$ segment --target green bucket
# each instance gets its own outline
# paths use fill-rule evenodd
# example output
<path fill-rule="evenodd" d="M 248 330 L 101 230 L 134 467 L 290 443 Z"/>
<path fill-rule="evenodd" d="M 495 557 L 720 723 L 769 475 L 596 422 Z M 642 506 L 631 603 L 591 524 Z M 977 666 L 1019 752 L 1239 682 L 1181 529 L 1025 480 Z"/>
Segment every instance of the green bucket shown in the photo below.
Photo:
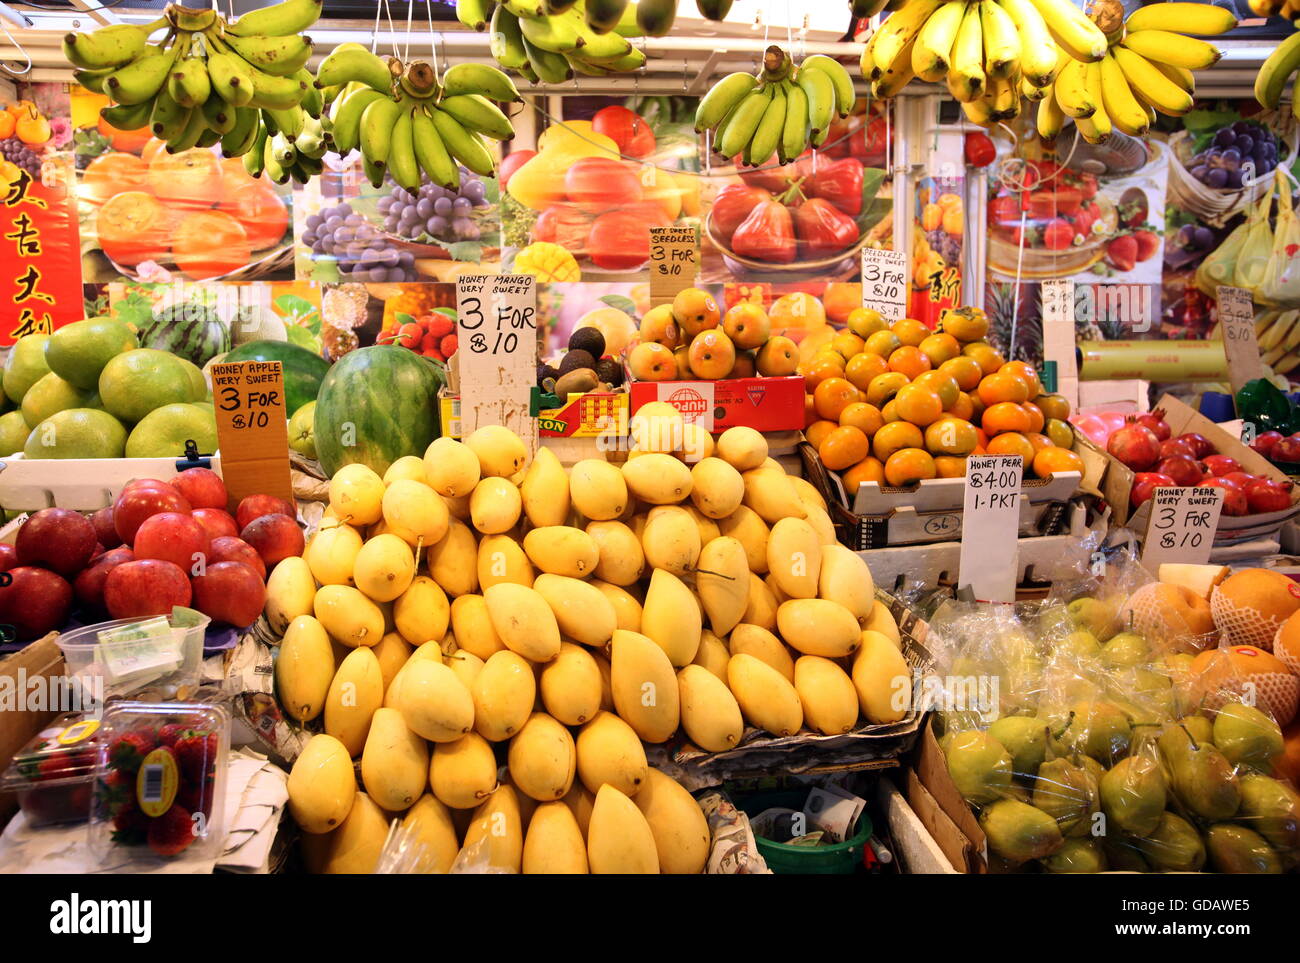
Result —
<path fill-rule="evenodd" d="M 774 874 L 851 874 L 862 862 L 862 851 L 872 833 L 872 823 L 865 811 L 859 816 L 857 832 L 846 841 L 830 845 L 802 846 L 776 842 L 755 834 L 757 849 Z M 770 808 L 785 808 L 800 811 L 807 798 L 806 792 L 782 792 L 758 793 L 737 804 L 751 818 Z"/>

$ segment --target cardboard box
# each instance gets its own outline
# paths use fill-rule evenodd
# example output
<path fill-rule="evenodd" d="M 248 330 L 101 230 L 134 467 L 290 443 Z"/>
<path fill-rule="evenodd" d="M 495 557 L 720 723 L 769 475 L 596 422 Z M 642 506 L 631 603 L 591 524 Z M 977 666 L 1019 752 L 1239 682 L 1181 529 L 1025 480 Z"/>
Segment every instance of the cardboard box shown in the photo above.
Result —
<path fill-rule="evenodd" d="M 634 381 L 630 383 L 631 414 L 652 401 L 664 401 L 678 409 L 686 422 L 697 424 L 711 432 L 720 432 L 730 427 L 745 426 L 764 432 L 802 430 L 805 421 L 804 406 L 805 385 L 802 376 L 741 378 L 712 381 L 676 381 L 650 382 Z"/>
<path fill-rule="evenodd" d="M 33 680 L 40 678 L 49 679 L 64 675 L 64 659 L 56 641 L 58 633 L 53 632 L 0 660 L 0 684 L 19 704 L 14 706 L 0 706 L 4 721 L 0 728 L 0 773 L 8 768 L 15 754 L 45 725 L 59 713 L 58 707 L 46 705 L 41 709 L 24 706 L 25 699 Z M 11 794 L 0 794 L 0 826 L 4 825 L 17 809 L 17 799 Z"/>
<path fill-rule="evenodd" d="M 987 873 L 987 841 L 975 815 L 956 787 L 949 775 L 945 759 L 934 732 L 934 717 L 923 730 L 912 755 L 905 793 L 908 802 L 957 870 L 970 873 Z"/>
<path fill-rule="evenodd" d="M 1201 434 L 1213 444 L 1217 452 L 1235 458 L 1246 472 L 1285 482 L 1289 477 L 1265 458 L 1241 442 L 1239 438 L 1171 395 L 1164 395 L 1155 407 L 1163 409 L 1173 437 L 1192 432 Z M 1102 485 L 1103 494 L 1113 509 L 1115 525 L 1128 527 L 1141 535 L 1145 534 L 1150 518 L 1150 503 L 1145 503 L 1133 512 L 1130 499 L 1135 473 L 1116 459 L 1108 455 L 1108 465 Z M 1291 508 L 1280 512 L 1240 516 L 1221 515 L 1215 538 L 1216 544 L 1256 539 L 1279 531 L 1286 522 L 1300 514 L 1300 489 L 1293 489 Z"/>

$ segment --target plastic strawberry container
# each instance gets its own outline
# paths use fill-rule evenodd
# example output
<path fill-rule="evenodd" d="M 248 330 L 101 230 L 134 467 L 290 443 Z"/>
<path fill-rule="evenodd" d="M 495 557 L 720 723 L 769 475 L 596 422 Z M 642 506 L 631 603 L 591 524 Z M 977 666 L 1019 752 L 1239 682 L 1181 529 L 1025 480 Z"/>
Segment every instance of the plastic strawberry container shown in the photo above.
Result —
<path fill-rule="evenodd" d="M 100 721 L 83 713 L 68 713 L 58 717 L 45 727 L 15 755 L 11 764 L 0 778 L 0 791 L 15 793 L 21 810 L 32 827 L 83 822 L 88 818 L 98 752 Z"/>
<path fill-rule="evenodd" d="M 214 859 L 220 854 L 224 837 L 224 789 L 230 737 L 230 717 L 224 708 L 212 704 L 180 702 L 158 703 L 114 702 L 105 710 L 98 748 L 91 813 L 90 838 L 92 851 L 105 868 L 134 861 L 167 861 L 183 858 Z"/>

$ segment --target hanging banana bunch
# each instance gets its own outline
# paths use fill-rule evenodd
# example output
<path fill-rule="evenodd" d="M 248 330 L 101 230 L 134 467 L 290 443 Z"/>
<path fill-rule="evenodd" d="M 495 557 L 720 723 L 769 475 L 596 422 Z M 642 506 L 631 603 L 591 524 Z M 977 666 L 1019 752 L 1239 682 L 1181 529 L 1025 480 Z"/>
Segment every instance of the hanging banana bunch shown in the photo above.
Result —
<path fill-rule="evenodd" d="M 1249 9 L 1258 16 L 1263 17 L 1281 16 L 1295 23 L 1300 24 L 1300 3 L 1295 0 L 1248 0 Z"/>
<path fill-rule="evenodd" d="M 503 0 L 457 0 L 456 11 L 459 22 L 476 31 L 488 30 L 491 52 L 502 68 L 516 71 L 534 83 L 559 84 L 577 75 L 596 76 L 632 72 L 643 67 L 646 56 L 630 42 L 631 38 L 664 36 L 671 30 L 676 15 L 676 0 Z M 703 16 L 720 21 L 729 11 L 732 0 L 696 0 Z"/>
<path fill-rule="evenodd" d="M 142 26 L 118 24 L 90 33 L 69 33 L 63 40 L 64 55 L 79 69 L 74 75 L 79 84 L 114 101 L 100 113 L 118 129 L 135 130 L 148 126 L 172 153 L 220 143 L 225 157 L 247 155 L 257 145 L 260 131 L 269 128 L 293 141 L 302 136 L 309 152 L 328 140 L 328 130 L 320 118 L 324 101 L 305 65 L 312 52 L 312 41 L 300 33 L 317 21 L 323 0 L 288 0 L 273 6 L 252 11 L 230 24 L 213 10 L 169 4 L 162 19 Z M 165 28 L 167 33 L 158 43 L 150 43 L 150 36 Z"/>
<path fill-rule="evenodd" d="M 796 158 L 810 145 L 821 146 L 827 138 L 832 119 L 850 114 L 856 98 L 849 72 L 835 60 L 820 54 L 805 58 L 796 70 L 788 54 L 775 44 L 765 50 L 763 68 L 757 76 L 742 72 L 731 73 L 717 82 L 699 102 L 695 122 L 695 131 L 713 130 L 713 148 L 728 157 L 741 156 L 744 163 L 754 167 L 765 163 L 775 154 L 783 165 Z"/>
<path fill-rule="evenodd" d="M 1277 108 L 1290 77 L 1300 66 L 1300 33 L 1295 33 L 1278 45 L 1262 65 L 1255 82 L 1255 98 L 1265 108 Z M 1259 16 L 1284 16 L 1300 26 L 1300 0 L 1249 0 L 1250 9 Z M 1293 93 L 1292 112 L 1300 120 L 1300 105 Z"/>
<path fill-rule="evenodd" d="M 415 191 L 422 182 L 422 170 L 433 183 L 450 189 L 460 186 L 459 164 L 484 177 L 495 173 L 495 159 L 481 139 L 507 140 L 515 136 L 511 123 L 494 101 L 508 103 L 522 100 L 511 78 L 489 64 L 459 63 L 444 72 L 440 85 L 430 64 L 421 61 L 403 65 L 397 58 L 381 58 L 362 47 L 342 45 L 325 58 L 318 69 L 316 84 L 321 88 L 337 87 L 340 91 L 330 104 L 333 145 L 340 155 L 359 148 L 368 180 L 379 188 L 388 173 L 400 187 Z"/>

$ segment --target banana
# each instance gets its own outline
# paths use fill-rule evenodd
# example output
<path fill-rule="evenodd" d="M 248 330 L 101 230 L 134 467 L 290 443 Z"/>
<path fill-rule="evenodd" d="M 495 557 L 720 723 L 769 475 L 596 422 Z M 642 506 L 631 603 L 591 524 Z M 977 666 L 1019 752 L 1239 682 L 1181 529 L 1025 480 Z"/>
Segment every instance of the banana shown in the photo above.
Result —
<path fill-rule="evenodd" d="M 151 111 L 154 105 L 150 101 L 135 105 L 117 105 L 101 108 L 99 114 L 113 126 L 121 130 L 138 130 L 149 122 Z"/>
<path fill-rule="evenodd" d="M 597 61 L 613 60 L 626 56 L 633 48 L 632 44 L 626 39 L 614 33 L 598 34 L 586 27 L 585 23 L 581 23 L 579 29 L 578 47 L 576 52 L 588 60 Z"/>
<path fill-rule="evenodd" d="M 965 10 L 950 53 L 947 80 L 949 90 L 956 99 L 964 103 L 975 100 L 984 89 L 986 78 L 983 68 L 983 51 L 982 28 L 978 3 L 971 3 Z"/>
<path fill-rule="evenodd" d="M 946 0 L 911 0 L 906 5 L 885 20 L 873 36 L 871 44 L 871 58 L 873 63 L 870 71 L 864 70 L 864 76 L 869 80 L 874 80 L 881 76 L 895 61 L 902 49 L 912 42 L 930 17 Z"/>
<path fill-rule="evenodd" d="M 178 103 L 167 89 L 160 91 L 153 101 L 149 120 L 152 133 L 157 139 L 169 142 L 178 139 L 188 125 L 191 109 Z"/>
<path fill-rule="evenodd" d="M 775 85 L 762 118 L 750 142 L 750 153 L 753 165 L 758 166 L 767 162 L 773 155 L 782 139 L 785 125 L 787 94 L 785 81 Z"/>
<path fill-rule="evenodd" d="M 1258 338 L 1258 346 L 1261 352 L 1266 352 L 1275 348 L 1282 348 L 1284 354 L 1287 349 L 1283 345 L 1295 321 L 1295 316 L 1288 311 L 1280 314 Z"/>
<path fill-rule="evenodd" d="M 1109 52 L 1100 64 L 1101 85 L 1103 108 L 1115 126 L 1128 135 L 1138 137 L 1145 135 L 1149 128 L 1145 110 L 1135 97 L 1121 69 Z"/>
<path fill-rule="evenodd" d="M 699 102 L 696 113 L 694 127 L 696 133 L 715 128 L 740 101 L 757 86 L 758 81 L 753 75 L 743 72 L 734 72 L 716 82 Z"/>
<path fill-rule="evenodd" d="M 320 17 L 324 0 L 283 0 L 283 2 L 251 11 L 240 16 L 238 20 L 225 26 L 225 33 L 239 37 L 262 36 L 287 36 L 300 33 L 314 24 Z"/>
<path fill-rule="evenodd" d="M 585 22 L 589 28 L 598 33 L 608 33 L 618 27 L 629 5 L 626 0 L 586 0 L 583 13 Z M 635 9 L 632 9 L 632 23 L 635 24 Z"/>
<path fill-rule="evenodd" d="M 1291 76 L 1300 66 L 1300 33 L 1293 33 L 1284 40 L 1269 56 L 1261 67 L 1255 79 L 1254 87 L 1255 97 L 1260 105 L 1267 108 L 1276 108 Z"/>
<path fill-rule="evenodd" d="M 381 165 L 386 163 L 391 141 L 391 132 L 401 109 L 399 102 L 386 98 L 381 98 L 369 104 L 364 110 L 361 116 L 359 131 L 359 146 L 365 158 Z"/>
<path fill-rule="evenodd" d="M 290 76 L 304 66 L 310 58 L 313 47 L 310 38 L 295 34 L 288 37 L 254 36 L 250 37 L 227 36 L 222 40 L 233 52 L 255 67 L 275 76 Z"/>
<path fill-rule="evenodd" d="M 73 72 L 74 78 L 79 85 L 93 92 L 103 94 L 103 80 L 117 68 L 110 67 L 97 70 L 77 70 Z"/>
<path fill-rule="evenodd" d="M 369 87 L 363 87 L 335 102 L 333 138 L 336 150 L 341 155 L 347 154 L 359 145 L 359 134 L 361 119 L 365 110 L 374 102 L 390 99 Z"/>
<path fill-rule="evenodd" d="M 1021 45 L 1015 22 L 1005 10 L 992 0 L 980 0 L 979 6 L 984 54 L 984 68 L 989 79 L 1002 79 L 1008 77 L 1019 68 Z"/>
<path fill-rule="evenodd" d="M 1062 68 L 1054 83 L 1054 89 L 1057 102 L 1065 114 L 1076 119 L 1090 117 L 1097 109 L 1099 105 L 1091 98 L 1087 80 L 1087 63 L 1071 57 Z"/>
<path fill-rule="evenodd" d="M 261 154 L 261 160 L 266 176 L 277 184 L 285 184 L 288 180 L 291 173 L 283 167 L 273 148 L 273 140 L 269 135 L 264 141 Z"/>
<path fill-rule="evenodd" d="M 578 24 L 585 25 L 580 16 L 575 19 L 565 15 L 557 17 L 545 17 L 538 19 L 521 17 L 519 21 L 524 38 L 535 47 L 552 53 L 561 54 L 575 51 L 579 45 L 579 35 Z M 626 43 L 625 38 L 607 34 L 601 36 L 611 36 Z"/>
<path fill-rule="evenodd" d="M 949 0 L 930 16 L 918 34 L 912 50 L 912 69 L 916 76 L 926 82 L 938 82 L 943 80 L 948 68 L 948 57 L 951 51 L 966 8 L 966 0 Z"/>
<path fill-rule="evenodd" d="M 1035 87 L 1044 88 L 1055 78 L 1057 63 L 1057 48 L 1042 16 L 1030 0 L 996 0 L 1011 18 L 1018 31 L 1020 44 L 1020 67 L 1026 80 Z"/>
<path fill-rule="evenodd" d="M 414 150 L 412 127 L 412 113 L 415 108 L 410 102 L 404 102 L 391 132 L 390 144 L 387 167 L 389 173 L 398 185 L 410 191 L 417 190 L 421 181 L 419 165 Z"/>
<path fill-rule="evenodd" d="M 1027 77 L 1021 77 L 1020 90 L 1023 97 L 1035 103 L 1043 99 L 1049 95 L 1050 87 L 1037 87 L 1030 83 Z"/>
<path fill-rule="evenodd" d="M 836 95 L 829 77 L 821 70 L 806 71 L 801 67 L 796 76 L 796 83 L 804 93 L 807 101 L 807 109 L 811 131 L 815 135 L 827 132 L 835 115 L 836 103 Z"/>
<path fill-rule="evenodd" d="M 452 116 L 464 126 L 478 133 L 484 134 L 499 141 L 511 140 L 514 135 L 514 130 L 507 116 L 489 100 L 485 97 L 473 93 L 449 97 L 444 95 L 438 102 L 438 107 Z"/>
<path fill-rule="evenodd" d="M 545 16 L 545 7 L 542 0 L 498 0 L 518 18 L 541 18 Z"/>
<path fill-rule="evenodd" d="M 180 134 L 167 142 L 166 149 L 168 153 L 175 154 L 196 147 L 200 138 L 207 129 L 206 123 L 201 108 L 194 108 L 187 111 L 188 115 L 187 122 Z"/>
<path fill-rule="evenodd" d="M 1021 98 L 1020 89 L 1020 78 L 1013 74 L 1012 76 L 992 79 L 985 96 L 990 104 L 996 119 L 1000 120 L 1013 118 L 1019 115 Z"/>
<path fill-rule="evenodd" d="M 430 108 L 433 122 L 438 135 L 446 149 L 461 163 L 470 170 L 482 176 L 491 176 L 495 170 L 495 164 L 492 157 L 478 137 L 465 130 L 452 116 L 435 108 Z"/>
<path fill-rule="evenodd" d="M 553 84 L 563 83 L 572 77 L 572 69 L 563 55 L 550 52 L 534 46 L 525 36 L 523 43 L 528 56 L 529 64 L 542 82 Z"/>
<path fill-rule="evenodd" d="M 326 153 L 327 147 L 325 131 L 319 119 L 306 118 L 303 129 L 293 141 L 293 145 L 298 154 L 313 159 L 319 159 Z"/>
<path fill-rule="evenodd" d="M 84 70 L 98 70 L 121 67 L 137 59 L 145 52 L 149 35 L 167 23 L 165 18 L 150 24 L 141 26 L 126 24 L 117 24 L 104 27 L 90 33 L 73 32 L 65 35 L 62 41 L 63 54 L 70 63 Z"/>
<path fill-rule="evenodd" d="M 912 55 L 915 43 L 915 37 L 903 47 L 893 62 L 880 77 L 871 82 L 871 92 L 873 97 L 879 99 L 889 99 L 901 91 L 915 76 L 911 66 Z"/>
<path fill-rule="evenodd" d="M 277 164 L 286 168 L 292 166 L 297 157 L 297 152 L 292 140 L 282 131 L 273 136 L 268 143 L 268 149 Z"/>
<path fill-rule="evenodd" d="M 782 163 L 788 163 L 800 155 L 808 144 L 809 136 L 809 123 L 808 98 L 802 87 L 792 82 L 787 84 L 786 95 L 786 113 L 784 127 L 778 149 L 779 159 Z"/>
<path fill-rule="evenodd" d="M 191 56 L 180 59 L 167 79 L 167 87 L 169 94 L 184 107 L 198 107 L 205 103 L 211 93 L 211 85 L 205 61 L 199 56 Z"/>
<path fill-rule="evenodd" d="M 847 117 L 852 111 L 856 101 L 856 95 L 851 77 L 845 67 L 837 61 L 825 55 L 816 54 L 804 58 L 800 65 L 800 70 L 807 69 L 823 72 L 832 82 L 834 88 L 837 111 L 840 117 Z"/>
<path fill-rule="evenodd" d="M 1029 0 L 1039 13 L 1056 43 L 1067 51 L 1073 59 L 1086 62 L 1100 60 L 1107 50 L 1108 45 L 1106 37 L 1093 21 L 1069 0 Z"/>
<path fill-rule="evenodd" d="M 103 81 L 104 92 L 116 103 L 129 106 L 151 100 L 163 87 L 177 58 L 178 48 L 174 46 L 166 50 L 154 47 L 148 47 L 140 57 L 110 74 Z"/>
<path fill-rule="evenodd" d="M 255 178 L 260 177 L 264 169 L 264 158 L 267 139 L 266 131 L 259 123 L 255 128 L 255 132 L 248 150 L 242 156 L 245 171 Z"/>
<path fill-rule="evenodd" d="M 1105 109 L 1102 75 L 1100 62 L 1093 62 L 1085 65 L 1084 77 L 1088 98 L 1096 107 L 1095 111 L 1090 117 L 1086 118 L 1093 129 L 1099 141 L 1104 139 L 1111 133 L 1112 123 Z"/>
<path fill-rule="evenodd" d="M 321 88 L 355 80 L 383 93 L 390 93 L 394 78 L 386 61 L 359 45 L 340 45 L 324 58 L 316 73 L 316 86 Z"/>
<path fill-rule="evenodd" d="M 437 132 L 432 119 L 422 105 L 413 114 L 412 132 L 415 155 L 419 163 L 432 182 L 444 188 L 453 189 L 458 187 L 460 180 L 457 164 L 448 152 Z"/>
<path fill-rule="evenodd" d="M 289 140 L 296 138 L 304 129 L 306 121 L 306 114 L 299 107 L 295 106 L 284 110 L 263 108 L 263 115 L 270 118 L 279 132 L 285 134 Z"/>
<path fill-rule="evenodd" d="M 200 107 L 204 114 L 206 124 L 210 130 L 222 137 L 232 130 L 236 122 L 236 111 L 213 91 Z"/>
<path fill-rule="evenodd" d="M 255 85 L 251 69 L 248 64 L 234 54 L 229 52 L 209 50 L 207 63 L 211 85 L 224 100 L 237 107 L 247 106 L 255 94 Z"/>
<path fill-rule="evenodd" d="M 1040 137 L 1044 140 L 1051 141 L 1059 134 L 1063 126 L 1065 116 L 1057 101 L 1054 91 L 1049 87 L 1048 95 L 1038 103 L 1036 118 L 1036 128 Z"/>
<path fill-rule="evenodd" d="M 223 156 L 228 157 L 242 156 L 250 150 L 259 130 L 259 112 L 255 109 L 247 107 L 233 108 L 227 105 L 227 109 L 234 113 L 234 122 L 230 131 L 223 136 L 221 144 Z"/>
<path fill-rule="evenodd" d="M 1195 79 L 1191 71 L 1186 68 L 1156 61 L 1152 61 L 1153 66 L 1160 70 L 1168 79 L 1188 93 L 1195 95 Z"/>
<path fill-rule="evenodd" d="M 490 15 L 495 4 L 492 0 L 457 0 L 455 7 L 456 16 L 460 23 L 470 29 L 480 32 L 486 29 Z"/>
<path fill-rule="evenodd" d="M 716 142 L 718 151 L 728 157 L 734 157 L 749 143 L 763 118 L 771 95 L 770 87 L 752 91 L 735 107 L 735 116 L 729 120 L 724 134 L 719 137 Z"/>
<path fill-rule="evenodd" d="M 1290 309 L 1282 314 L 1286 319 L 1286 333 L 1280 344 L 1288 353 L 1300 348 L 1300 322 L 1300 309 Z"/>
<path fill-rule="evenodd" d="M 490 27 L 489 40 L 490 53 L 504 68 L 521 70 L 528 65 L 528 57 L 523 44 L 521 27 L 518 19 L 503 6 L 498 4 L 492 15 Z"/>
<path fill-rule="evenodd" d="M 1128 32 L 1156 29 L 1203 36 L 1226 33 L 1237 25 L 1237 18 L 1228 8 L 1197 2 L 1168 2 L 1141 6 L 1126 19 L 1125 25 Z"/>
<path fill-rule="evenodd" d="M 1192 97 L 1143 57 L 1121 44 L 1113 49 L 1113 53 L 1132 89 L 1149 104 L 1164 113 L 1176 116 L 1184 114 L 1192 107 Z"/>
<path fill-rule="evenodd" d="M 249 103 L 250 106 L 266 109 L 283 110 L 299 106 L 303 101 L 309 86 L 298 73 L 290 77 L 279 77 L 268 74 L 255 68 L 249 68 L 254 84 L 254 94 Z"/>
<path fill-rule="evenodd" d="M 982 97 L 970 102 L 960 103 L 963 113 L 968 121 L 982 127 L 991 127 L 998 119 L 990 106 Z"/>
<path fill-rule="evenodd" d="M 1221 59 L 1222 53 L 1216 46 L 1206 41 L 1168 31 L 1150 29 L 1128 32 L 1123 41 L 1123 45 L 1150 60 L 1193 70 L 1208 68 Z"/>
<path fill-rule="evenodd" d="M 292 77 L 298 80 L 304 85 L 300 106 L 312 117 L 320 118 L 324 112 L 325 102 L 325 91 L 314 86 L 314 77 L 305 67 Z"/>
<path fill-rule="evenodd" d="M 640 69 L 645 65 L 647 58 L 645 53 L 634 46 L 627 54 L 620 58 L 614 60 L 601 62 L 603 66 L 612 72 L 622 73 L 633 72 Z"/>
<path fill-rule="evenodd" d="M 484 64 L 466 62 L 455 65 L 444 72 L 442 79 L 442 88 L 443 96 L 448 97 L 466 94 L 479 94 L 496 101 L 510 103 L 523 101 L 512 80 L 497 68 Z"/>

